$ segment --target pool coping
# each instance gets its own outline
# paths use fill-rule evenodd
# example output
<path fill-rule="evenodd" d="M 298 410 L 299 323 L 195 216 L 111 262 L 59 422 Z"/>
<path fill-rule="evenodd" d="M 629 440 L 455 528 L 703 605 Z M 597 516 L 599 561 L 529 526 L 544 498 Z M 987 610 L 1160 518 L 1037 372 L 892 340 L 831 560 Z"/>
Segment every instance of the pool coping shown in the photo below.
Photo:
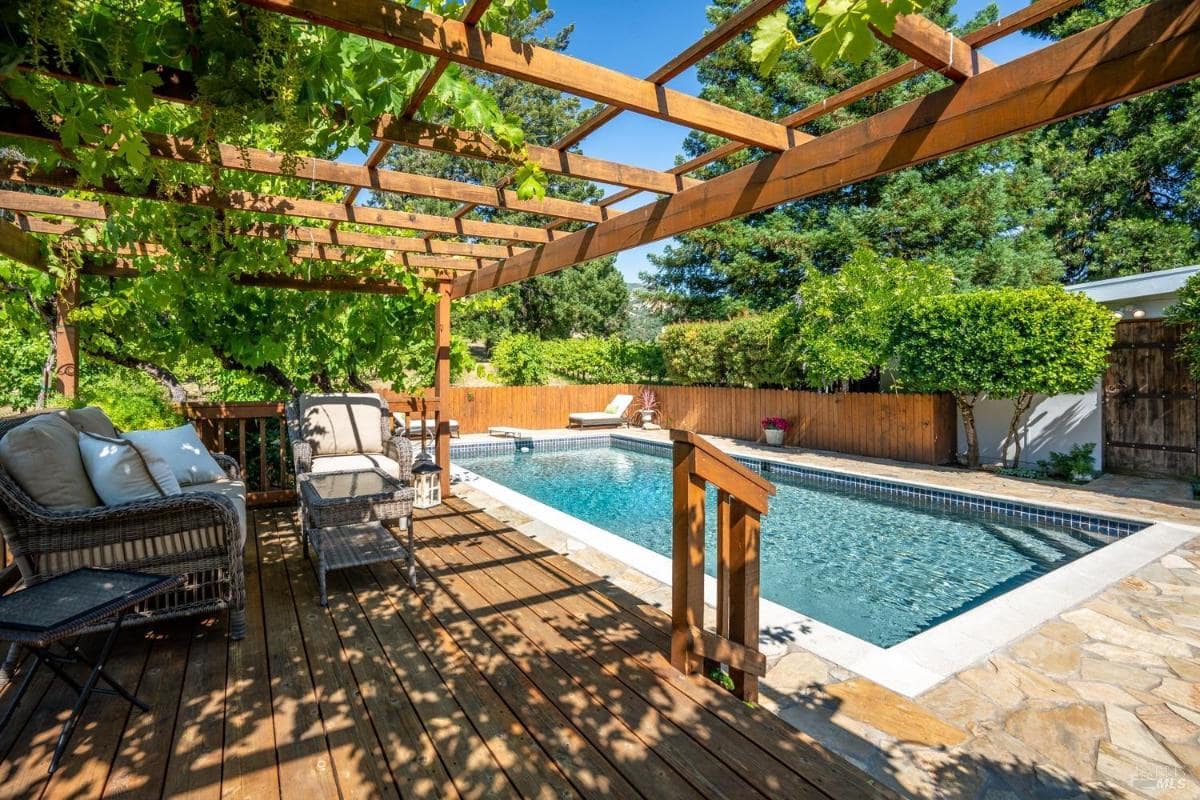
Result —
<path fill-rule="evenodd" d="M 1132 573 L 1200 535 L 1200 528 L 1159 521 L 1138 520 L 1113 514 L 1093 514 L 1048 503 L 1034 503 L 998 494 L 959 491 L 913 481 L 902 481 L 839 469 L 803 467 L 759 456 L 734 455 L 739 461 L 765 463 L 783 475 L 796 474 L 804 478 L 831 478 L 877 489 L 876 484 L 897 486 L 933 497 L 951 496 L 970 505 L 972 501 L 1008 507 L 1042 510 L 1071 519 L 1101 520 L 1136 527 L 1119 538 L 1056 569 L 936 625 L 891 647 L 883 648 L 769 600 L 760 600 L 760 646 L 769 656 L 801 648 L 908 697 L 916 697 Z M 463 468 L 454 466 L 456 477 L 501 503 L 531 517 L 661 583 L 671 586 L 671 559 Z M 669 444 L 620 433 L 605 433 L 569 438 L 515 439 L 494 443 L 465 443 L 452 447 L 451 456 L 502 453 L 525 445 L 559 451 L 611 446 L 615 440 L 670 451 Z M 716 578 L 705 575 L 705 604 L 716 605 Z"/>

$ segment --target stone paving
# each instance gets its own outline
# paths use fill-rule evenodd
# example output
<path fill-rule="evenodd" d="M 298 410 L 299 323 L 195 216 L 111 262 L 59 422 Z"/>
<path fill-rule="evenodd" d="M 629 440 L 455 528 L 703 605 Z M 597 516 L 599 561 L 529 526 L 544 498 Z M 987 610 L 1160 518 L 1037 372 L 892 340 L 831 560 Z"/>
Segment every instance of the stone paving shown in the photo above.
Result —
<path fill-rule="evenodd" d="M 762 704 L 907 796 L 923 798 L 1113 798 L 1136 797 L 1200 800 L 1200 541 L 1199 537 L 913 699 L 906 698 L 802 649 L 774 658 L 763 684 Z M 784 460 L 1122 515 L 1200 525 L 1200 506 L 1183 499 L 1174 483 L 1107 477 L 1099 486 L 1075 487 L 1018 480 L 992 475 L 772 447 L 768 454 Z M 669 608 L 670 588 L 466 486 L 459 492 L 498 517 L 652 604 Z M 761 452 L 766 449 L 746 443 L 717 440 L 728 451 Z"/>

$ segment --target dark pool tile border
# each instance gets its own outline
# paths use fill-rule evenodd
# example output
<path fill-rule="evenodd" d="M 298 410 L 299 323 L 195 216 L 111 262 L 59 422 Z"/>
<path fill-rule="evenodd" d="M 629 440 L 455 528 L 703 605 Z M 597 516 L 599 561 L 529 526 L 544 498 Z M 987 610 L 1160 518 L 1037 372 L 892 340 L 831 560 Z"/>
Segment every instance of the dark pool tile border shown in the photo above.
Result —
<path fill-rule="evenodd" d="M 884 479 L 863 477 L 736 454 L 735 460 L 762 474 L 788 479 L 892 496 L 932 507 L 954 508 L 1041 524 L 1072 528 L 1112 537 L 1123 537 L 1149 527 L 1150 523 L 1081 513 L 953 491 L 913 485 Z M 451 457 L 464 457 L 507 454 L 522 448 L 550 452 L 590 449 L 612 446 L 632 451 L 655 455 L 670 455 L 671 443 L 648 441 L 612 432 L 572 437 L 522 438 L 491 442 L 451 443 Z"/>

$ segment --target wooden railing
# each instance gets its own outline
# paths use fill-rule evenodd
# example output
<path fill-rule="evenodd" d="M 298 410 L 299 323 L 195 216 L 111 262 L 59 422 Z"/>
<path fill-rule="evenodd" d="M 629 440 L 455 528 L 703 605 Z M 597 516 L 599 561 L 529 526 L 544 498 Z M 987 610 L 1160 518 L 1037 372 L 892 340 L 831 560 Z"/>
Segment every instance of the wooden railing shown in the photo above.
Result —
<path fill-rule="evenodd" d="M 776 492 L 773 484 L 742 465 L 696 433 L 672 429 L 673 457 L 672 609 L 671 663 L 684 674 L 708 673 L 719 665 L 728 665 L 736 694 L 747 702 L 757 702 L 759 677 L 765 674 L 766 660 L 758 648 L 760 579 L 759 548 L 761 517 L 768 511 L 768 498 Z M 717 633 L 704 630 L 705 499 L 708 484 L 717 487 Z"/>
<path fill-rule="evenodd" d="M 214 404 L 186 403 L 179 410 L 196 428 L 202 441 L 210 451 L 225 454 L 237 459 L 247 485 L 247 504 L 254 506 L 268 505 L 291 501 L 295 491 L 295 477 L 283 403 L 218 403 Z"/>

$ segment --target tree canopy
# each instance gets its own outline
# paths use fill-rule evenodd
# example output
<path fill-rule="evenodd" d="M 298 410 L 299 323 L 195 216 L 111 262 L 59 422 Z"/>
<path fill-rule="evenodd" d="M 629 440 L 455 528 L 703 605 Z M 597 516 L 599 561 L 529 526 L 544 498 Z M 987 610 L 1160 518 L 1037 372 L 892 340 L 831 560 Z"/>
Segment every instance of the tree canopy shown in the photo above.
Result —
<path fill-rule="evenodd" d="M 1178 266 L 1200 258 L 1200 190 L 1195 143 L 1200 133 L 1200 85 L 1193 81 L 1066 121 L 889 175 L 681 236 L 660 255 L 650 258 L 656 270 L 644 276 L 650 297 L 673 319 L 725 318 L 743 309 L 766 310 L 785 304 L 809 271 L 832 273 L 843 266 L 858 247 L 869 246 L 883 256 L 940 263 L 953 267 L 960 289 L 1090 280 Z M 809 48 L 782 49 L 774 69 L 764 78 L 749 50 L 762 36 L 732 43 L 699 65 L 704 97 L 762 116 L 781 117 L 900 64 L 906 58 L 887 47 L 872 48 L 857 64 L 838 59 L 827 64 Z M 949 83 L 934 72 L 924 74 L 806 124 L 806 131 L 819 136 Z M 1094 0 L 1052 18 L 1035 29 L 1035 34 L 1055 41 L 1143 4 L 1142 0 Z M 960 35 L 997 19 L 996 6 L 986 7 L 970 20 L 956 20 L 948 0 L 927 3 L 920 13 Z M 798 0 L 788 4 L 786 18 L 792 37 L 802 42 L 821 33 Z M 712 135 L 692 133 L 684 142 L 685 155 L 695 157 L 721 144 Z M 714 175 L 745 163 L 756 154 L 749 150 L 706 167 L 702 175 Z M 715 0 L 709 12 L 714 23 L 727 18 L 741 5 L 735 0 Z"/>

